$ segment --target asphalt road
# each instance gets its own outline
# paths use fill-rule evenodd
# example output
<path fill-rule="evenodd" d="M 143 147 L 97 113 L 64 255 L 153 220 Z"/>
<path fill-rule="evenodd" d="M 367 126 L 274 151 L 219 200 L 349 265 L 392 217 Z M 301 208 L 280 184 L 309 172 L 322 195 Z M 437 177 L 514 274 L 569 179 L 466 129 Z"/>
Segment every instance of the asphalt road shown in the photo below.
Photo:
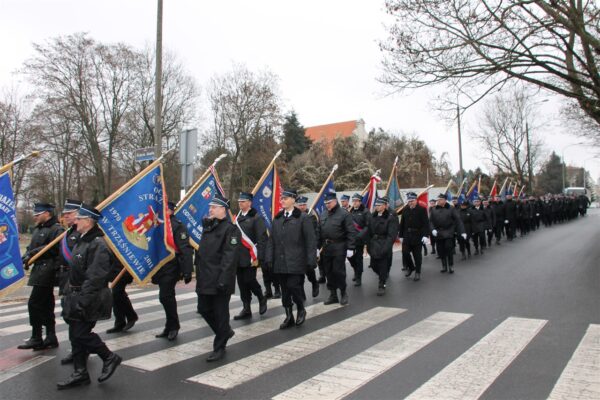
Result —
<path fill-rule="evenodd" d="M 269 301 L 270 310 L 260 318 L 255 303 L 253 320 L 231 323 L 236 332 L 235 342 L 229 346 L 225 359 L 215 364 L 204 362 L 213 336 L 194 309 L 195 299 L 192 294 L 180 302 L 181 319 L 186 328 L 174 343 L 152 338 L 162 328 L 161 309 L 157 301 L 156 286 L 134 292 L 134 306 L 139 308 L 140 321 L 129 333 L 105 335 L 106 321 L 98 330 L 104 339 L 123 338 L 113 342 L 126 362 L 108 382 L 99 385 L 95 380 L 102 365 L 96 356 L 89 361 L 92 385 L 63 392 L 55 391 L 55 382 L 69 375 L 72 367 L 61 366 L 58 360 L 69 351 L 68 341 L 61 342 L 60 349 L 38 353 L 18 352 L 13 348 L 30 334 L 18 327 L 27 323 L 25 309 L 15 310 L 16 304 L 0 307 L 0 391 L 2 399 L 199 399 L 320 398 L 382 399 L 421 398 L 545 399 L 549 397 L 574 399 L 592 398 L 600 393 L 600 291 L 600 210 L 591 210 L 587 217 L 532 233 L 527 237 L 493 247 L 484 254 L 457 264 L 453 275 L 439 273 L 440 263 L 431 255 L 425 257 L 421 282 L 405 279 L 401 270 L 401 254 L 396 252 L 385 297 L 376 297 L 377 281 L 373 271 L 366 270 L 361 288 L 349 287 L 350 304 L 345 307 L 321 306 L 327 294 L 322 285 L 322 295 L 307 302 L 310 307 L 307 322 L 301 327 L 280 332 L 276 327 L 282 319 L 283 310 L 278 300 Z M 193 288 L 183 286 L 177 292 L 182 295 L 191 292 Z M 238 299 L 231 302 L 232 309 L 241 306 Z M 581 359 L 588 375 L 581 375 Z M 65 332 L 66 325 L 58 325 L 59 332 Z"/>

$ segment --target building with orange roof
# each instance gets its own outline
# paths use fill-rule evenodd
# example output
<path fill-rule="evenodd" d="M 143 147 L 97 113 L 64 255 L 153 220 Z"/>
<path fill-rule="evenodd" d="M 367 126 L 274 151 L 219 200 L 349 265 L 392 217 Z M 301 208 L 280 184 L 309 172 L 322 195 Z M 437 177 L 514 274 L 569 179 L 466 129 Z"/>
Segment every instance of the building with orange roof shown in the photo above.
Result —
<path fill-rule="evenodd" d="M 358 138 L 359 142 L 363 142 L 367 139 L 368 135 L 365 128 L 365 122 L 361 119 L 348 121 L 309 127 L 305 128 L 306 135 L 314 142 L 325 142 L 329 152 L 331 152 L 331 145 L 334 139 L 339 138 L 337 137 L 344 138 L 354 135 Z"/>

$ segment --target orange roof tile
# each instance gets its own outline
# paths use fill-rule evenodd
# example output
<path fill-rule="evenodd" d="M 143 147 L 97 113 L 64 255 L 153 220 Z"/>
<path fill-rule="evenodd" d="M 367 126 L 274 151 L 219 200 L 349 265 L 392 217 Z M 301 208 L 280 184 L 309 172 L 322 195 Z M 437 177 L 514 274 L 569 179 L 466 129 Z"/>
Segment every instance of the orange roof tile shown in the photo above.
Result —
<path fill-rule="evenodd" d="M 353 121 L 348 121 L 323 125 L 315 126 L 306 128 L 305 131 L 306 135 L 315 142 L 325 139 L 325 140 L 332 141 L 338 136 L 343 137 L 347 137 L 351 136 L 353 132 L 357 127 L 357 120 L 351 120 Z"/>

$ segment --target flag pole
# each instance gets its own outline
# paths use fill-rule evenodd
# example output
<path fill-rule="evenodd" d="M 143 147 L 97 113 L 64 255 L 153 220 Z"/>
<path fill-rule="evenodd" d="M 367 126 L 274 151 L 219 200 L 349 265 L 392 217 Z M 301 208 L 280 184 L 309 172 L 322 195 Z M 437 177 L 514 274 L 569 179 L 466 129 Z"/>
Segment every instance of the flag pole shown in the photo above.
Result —
<path fill-rule="evenodd" d="M 397 168 L 398 156 L 396 156 L 393 165 L 388 181 L 385 192 L 387 194 L 393 178 L 395 177 L 396 169 Z"/>
<path fill-rule="evenodd" d="M 369 189 L 370 184 L 370 180 L 369 178 L 369 182 L 366 186 L 361 193 L 361 196 L 365 196 L 364 195 Z M 373 175 L 379 177 L 380 173 L 381 173 L 381 169 L 376 170 Z"/>
<path fill-rule="evenodd" d="M 454 180 L 450 179 L 447 185 L 444 193 L 446 194 L 448 192 L 451 185 L 453 181 Z"/>
<path fill-rule="evenodd" d="M 461 184 L 458 189 L 458 190 L 457 194 L 459 198 L 461 194 L 461 193 L 465 183 L 466 183 L 467 178 L 464 178 L 462 182 L 461 183 Z"/>
<path fill-rule="evenodd" d="M 430 185 L 423 190 L 417 195 L 417 199 L 422 195 L 427 192 L 432 188 L 434 187 L 433 183 L 432 185 Z M 403 204 L 396 212 L 397 215 L 399 215 L 402 211 L 405 208 L 406 204 Z"/>
<path fill-rule="evenodd" d="M 518 198 L 520 198 L 522 193 L 523 193 L 524 190 L 526 186 L 525 183 L 521 188 L 518 195 Z"/>
<path fill-rule="evenodd" d="M 175 206 L 175 211 L 179 208 L 181 204 L 188 200 L 194 193 L 197 188 L 202 184 L 204 180 L 209 174 L 212 168 L 214 168 L 219 161 L 227 156 L 227 154 L 223 153 L 216 158 L 213 162 L 203 173 L 190 188 L 184 196 Z"/>
<path fill-rule="evenodd" d="M 491 189 L 490 190 L 490 195 L 488 196 L 491 196 L 494 188 L 495 187 L 497 186 L 497 178 L 495 178 L 494 182 Z"/>
<path fill-rule="evenodd" d="M 255 186 L 252 191 L 252 193 L 254 196 L 266 178 L 266 175 L 267 177 L 269 171 L 274 164 L 276 160 L 280 155 L 282 153 L 282 149 L 280 149 L 275 155 L 265 170 Z"/>
<path fill-rule="evenodd" d="M 504 182 L 499 192 L 498 193 L 500 197 L 502 197 L 505 191 L 506 187 L 506 183 L 507 183 L 509 178 L 507 177 L 506 177 Z"/>
<path fill-rule="evenodd" d="M 308 214 L 312 213 L 311 212 L 316 204 L 318 198 L 319 199 L 325 189 L 326 186 L 331 179 L 334 173 L 338 168 L 338 164 L 335 164 L 332 169 L 321 188 L 317 195 L 313 200 L 313 202 L 310 208 L 309 207 Z"/>
<path fill-rule="evenodd" d="M 22 155 L 10 162 L 0 167 L 0 174 L 10 170 L 12 167 L 21 162 L 31 157 L 38 157 L 40 153 L 40 151 L 32 151 L 32 152 L 26 155 Z"/>
<path fill-rule="evenodd" d="M 468 197 L 472 192 L 474 188 L 477 183 L 477 180 L 475 180 L 467 192 L 466 196 Z"/>

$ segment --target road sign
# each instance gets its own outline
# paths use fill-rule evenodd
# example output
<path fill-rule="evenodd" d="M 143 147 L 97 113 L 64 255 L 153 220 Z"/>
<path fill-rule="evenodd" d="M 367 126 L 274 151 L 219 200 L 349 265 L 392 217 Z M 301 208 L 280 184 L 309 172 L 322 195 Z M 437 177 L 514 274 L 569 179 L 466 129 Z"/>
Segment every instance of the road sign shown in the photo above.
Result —
<path fill-rule="evenodd" d="M 146 148 L 140 148 L 135 150 L 135 158 L 136 162 L 151 161 L 155 159 L 155 148 L 153 147 L 148 147 Z"/>

